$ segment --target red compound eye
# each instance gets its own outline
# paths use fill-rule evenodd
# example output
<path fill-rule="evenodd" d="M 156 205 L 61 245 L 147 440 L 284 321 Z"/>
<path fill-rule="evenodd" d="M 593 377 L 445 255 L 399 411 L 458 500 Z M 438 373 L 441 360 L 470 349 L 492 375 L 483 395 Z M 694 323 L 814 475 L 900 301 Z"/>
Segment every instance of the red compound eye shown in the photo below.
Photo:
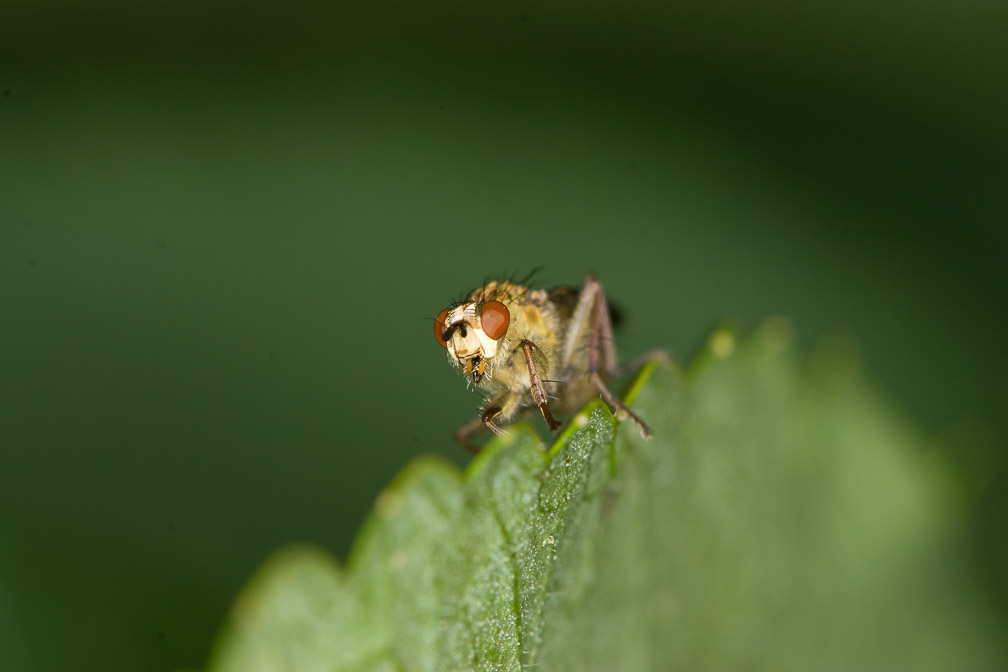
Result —
<path fill-rule="evenodd" d="M 481 312 L 481 326 L 485 334 L 493 340 L 497 340 L 503 337 L 507 331 L 510 320 L 510 315 L 508 309 L 500 301 L 487 301 L 482 305 Z"/>
<path fill-rule="evenodd" d="M 447 326 L 445 322 L 446 321 L 449 310 L 445 309 L 440 312 L 435 319 L 434 328 L 434 333 L 437 341 L 442 347 L 447 348 L 447 344 L 443 338 L 443 336 L 446 330 Z"/>

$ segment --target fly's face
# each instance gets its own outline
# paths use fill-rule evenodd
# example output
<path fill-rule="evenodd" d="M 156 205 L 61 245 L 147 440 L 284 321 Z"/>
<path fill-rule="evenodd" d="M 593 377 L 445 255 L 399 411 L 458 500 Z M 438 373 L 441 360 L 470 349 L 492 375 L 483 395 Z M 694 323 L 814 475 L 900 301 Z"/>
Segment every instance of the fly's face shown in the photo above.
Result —
<path fill-rule="evenodd" d="M 436 340 L 447 349 L 454 363 L 462 367 L 467 378 L 478 385 L 492 368 L 499 352 L 503 353 L 507 349 L 501 346 L 506 337 L 510 320 L 510 311 L 501 301 L 488 301 L 468 302 L 451 309 L 444 309 L 436 318 L 434 328 Z"/>

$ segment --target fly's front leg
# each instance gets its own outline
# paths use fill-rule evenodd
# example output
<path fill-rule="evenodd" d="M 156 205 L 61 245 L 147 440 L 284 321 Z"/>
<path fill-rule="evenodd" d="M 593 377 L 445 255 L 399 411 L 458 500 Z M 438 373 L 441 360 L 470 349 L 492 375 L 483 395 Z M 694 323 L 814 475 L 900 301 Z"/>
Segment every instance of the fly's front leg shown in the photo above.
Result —
<path fill-rule="evenodd" d="M 454 436 L 455 441 L 465 450 L 475 455 L 480 452 L 480 447 L 472 442 L 472 438 L 481 432 L 486 428 L 481 417 L 477 417 L 464 425 L 457 430 Z"/>
<path fill-rule="evenodd" d="M 651 438 L 652 434 L 650 427 L 609 390 L 600 373 L 600 365 L 604 365 L 604 371 L 610 375 L 616 372 L 616 360 L 613 342 L 613 332 L 607 304 L 602 287 L 596 276 L 590 274 L 585 279 L 572 320 L 572 324 L 565 347 L 565 358 L 571 358 L 578 340 L 579 333 L 585 323 L 590 324 L 588 348 L 588 361 L 587 374 L 608 404 L 632 419 L 639 426 L 643 439 Z M 591 315 L 590 323 L 587 319 Z"/>
<path fill-rule="evenodd" d="M 530 393 L 540 410 L 551 431 L 555 431 L 562 425 L 552 415 L 549 409 L 546 395 L 534 356 L 537 348 L 531 341 L 524 339 L 518 344 L 524 354 L 531 385 Z"/>
<path fill-rule="evenodd" d="M 486 429 L 488 429 L 498 436 L 502 436 L 506 433 L 494 421 L 499 417 L 508 418 L 517 410 L 521 400 L 517 395 L 507 389 L 496 395 L 485 404 L 479 416 L 459 428 L 455 435 L 455 440 L 462 448 L 476 455 L 480 452 L 480 448 L 471 442 L 472 437 Z"/>

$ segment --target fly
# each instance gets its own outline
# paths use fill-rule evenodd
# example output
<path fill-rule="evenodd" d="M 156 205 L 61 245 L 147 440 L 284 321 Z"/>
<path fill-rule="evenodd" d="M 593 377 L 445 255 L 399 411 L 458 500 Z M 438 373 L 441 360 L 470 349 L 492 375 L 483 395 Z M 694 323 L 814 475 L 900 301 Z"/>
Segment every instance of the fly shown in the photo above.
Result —
<path fill-rule="evenodd" d="M 471 292 L 461 303 L 441 311 L 435 319 L 434 330 L 438 343 L 447 350 L 449 360 L 463 371 L 468 384 L 478 387 L 487 395 L 479 416 L 459 429 L 455 436 L 457 442 L 469 451 L 478 452 L 471 442 L 473 436 L 485 428 L 499 435 L 504 433 L 500 425 L 509 421 L 525 408 L 536 405 L 553 433 L 563 424 L 553 416 L 551 406 L 563 414 L 572 413 L 598 393 L 620 415 L 630 418 L 639 428 L 644 438 L 651 438 L 651 428 L 608 389 L 604 378 L 617 373 L 610 315 L 602 285 L 591 273 L 585 279 L 581 288 L 530 289 L 522 284 L 506 280 L 489 282 Z"/>

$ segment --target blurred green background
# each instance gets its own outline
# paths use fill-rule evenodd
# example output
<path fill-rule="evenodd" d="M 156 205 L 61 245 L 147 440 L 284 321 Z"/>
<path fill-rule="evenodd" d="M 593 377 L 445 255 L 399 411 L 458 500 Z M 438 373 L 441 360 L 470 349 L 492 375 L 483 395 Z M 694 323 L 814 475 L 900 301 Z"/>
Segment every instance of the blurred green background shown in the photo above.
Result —
<path fill-rule="evenodd" d="M 1004 45 L 1006 3 L 778 3 L 771 7 L 730 0 L 720 3 L 332 3 L 145 3 L 11 3 L 0 6 L 0 639 L 4 669 L 164 670 L 202 665 L 228 604 L 268 553 L 295 540 L 317 543 L 343 557 L 376 492 L 416 453 L 433 452 L 467 463 L 450 436 L 478 406 L 431 337 L 431 318 L 484 278 L 541 267 L 541 285 L 575 284 L 595 269 L 626 316 L 618 344 L 625 358 L 660 345 L 686 361 L 718 320 L 750 325 L 770 313 L 791 315 L 806 346 L 837 331 L 855 335 L 866 367 L 902 410 L 935 437 L 935 459 L 945 460 L 961 491 L 976 577 L 1008 624 L 1008 542 L 1003 532 L 1008 490 L 1003 448 L 1008 431 L 1008 269 L 1008 57 Z"/>

